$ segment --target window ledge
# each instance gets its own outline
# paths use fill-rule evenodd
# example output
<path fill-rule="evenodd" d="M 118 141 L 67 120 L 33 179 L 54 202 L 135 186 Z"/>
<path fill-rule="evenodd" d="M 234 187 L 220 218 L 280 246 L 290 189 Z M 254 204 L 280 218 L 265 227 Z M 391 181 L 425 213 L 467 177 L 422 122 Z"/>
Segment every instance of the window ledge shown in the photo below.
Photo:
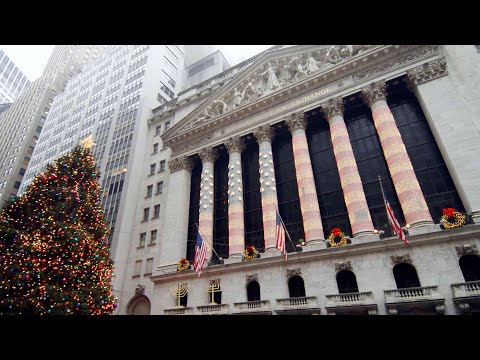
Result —
<path fill-rule="evenodd" d="M 132 278 L 138 278 L 141 276 L 139 275 L 133 275 Z"/>
<path fill-rule="evenodd" d="M 153 274 L 151 273 L 145 273 L 144 276 L 150 276 Z"/>
<path fill-rule="evenodd" d="M 155 216 L 157 217 L 152 217 L 151 220 L 155 219 L 159 219 L 159 216 Z"/>
<path fill-rule="evenodd" d="M 155 243 L 151 243 L 147 245 L 149 247 L 154 246 L 157 244 Z"/>

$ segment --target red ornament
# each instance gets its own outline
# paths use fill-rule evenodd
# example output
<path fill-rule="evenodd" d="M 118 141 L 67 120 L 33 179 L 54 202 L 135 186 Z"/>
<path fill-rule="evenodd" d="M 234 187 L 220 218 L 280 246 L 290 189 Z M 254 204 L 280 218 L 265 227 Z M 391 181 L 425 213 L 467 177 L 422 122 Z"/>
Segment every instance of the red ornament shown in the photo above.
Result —
<path fill-rule="evenodd" d="M 335 237 L 340 236 L 341 232 L 340 228 L 334 228 L 333 230 L 332 228 L 332 233 Z"/>
<path fill-rule="evenodd" d="M 447 215 L 449 217 L 455 217 L 455 209 L 453 208 L 444 208 L 442 211 L 444 215 Z"/>

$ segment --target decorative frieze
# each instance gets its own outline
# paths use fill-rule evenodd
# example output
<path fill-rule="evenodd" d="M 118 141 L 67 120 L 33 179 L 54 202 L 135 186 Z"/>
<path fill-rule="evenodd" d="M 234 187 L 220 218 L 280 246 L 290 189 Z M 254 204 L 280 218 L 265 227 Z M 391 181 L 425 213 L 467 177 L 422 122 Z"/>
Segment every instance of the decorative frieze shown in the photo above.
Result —
<path fill-rule="evenodd" d="M 239 152 L 241 153 L 245 148 L 245 144 L 243 139 L 238 136 L 233 136 L 235 137 L 231 137 L 224 143 L 226 148 L 229 153 L 229 154 L 233 152 Z"/>
<path fill-rule="evenodd" d="M 361 89 L 361 95 L 364 101 L 371 107 L 373 103 L 379 100 L 386 100 L 386 83 L 383 81 L 378 81 L 380 82 L 375 82 L 370 84 L 368 87 L 364 88 Z"/>
<path fill-rule="evenodd" d="M 407 263 L 412 264 L 412 261 L 410 257 L 410 254 L 407 254 L 403 255 L 394 255 L 390 256 L 392 263 L 392 265 L 395 265 L 401 263 Z"/>
<path fill-rule="evenodd" d="M 257 281 L 258 283 L 258 274 L 256 273 L 252 274 L 247 274 L 245 280 L 246 283 L 248 283 L 252 281 Z"/>
<path fill-rule="evenodd" d="M 409 80 L 416 85 L 419 85 L 438 78 L 448 75 L 446 59 L 443 56 L 443 58 L 432 61 L 424 64 L 411 70 L 407 71 L 407 75 Z"/>
<path fill-rule="evenodd" d="M 337 272 L 343 270 L 348 270 L 352 271 L 352 266 L 350 261 L 346 261 L 348 262 L 336 263 L 335 264 L 335 271 Z"/>
<path fill-rule="evenodd" d="M 198 153 L 199 156 L 202 161 L 202 163 L 209 162 L 215 163 L 214 162 L 217 156 L 217 150 L 211 147 L 204 147 L 206 148 L 202 148 Z"/>
<path fill-rule="evenodd" d="M 321 105 L 322 108 L 327 120 L 328 120 L 335 116 L 343 116 L 344 111 L 344 107 L 343 98 L 341 97 L 335 97 L 337 98 L 332 98 L 330 99 L 325 103 Z"/>
<path fill-rule="evenodd" d="M 141 285 L 137 285 L 136 289 L 135 290 L 135 294 L 138 295 L 143 295 L 145 290 L 145 286 Z"/>
<path fill-rule="evenodd" d="M 294 268 L 292 269 L 287 269 L 287 277 L 288 279 L 294 276 L 298 276 L 297 275 L 301 276 L 301 268 Z"/>
<path fill-rule="evenodd" d="M 257 139 L 258 143 L 265 141 L 272 142 L 274 135 L 274 129 L 269 125 L 265 125 L 257 128 L 253 133 L 254 137 Z"/>
<path fill-rule="evenodd" d="M 193 164 L 192 160 L 189 157 L 185 156 L 180 156 L 180 157 L 172 159 L 169 162 L 169 167 L 170 173 L 173 173 L 182 170 L 186 170 L 190 172 L 192 170 Z"/>
<path fill-rule="evenodd" d="M 295 113 L 291 114 L 290 118 L 289 118 L 285 121 L 291 132 L 296 131 L 294 130 L 300 129 L 305 130 L 307 126 L 307 124 L 305 120 L 305 115 L 303 112 Z"/>
<path fill-rule="evenodd" d="M 463 255 L 470 254 L 478 254 L 478 251 L 476 245 L 471 245 L 468 244 L 457 247 L 455 247 L 457 254 L 459 257 Z"/>

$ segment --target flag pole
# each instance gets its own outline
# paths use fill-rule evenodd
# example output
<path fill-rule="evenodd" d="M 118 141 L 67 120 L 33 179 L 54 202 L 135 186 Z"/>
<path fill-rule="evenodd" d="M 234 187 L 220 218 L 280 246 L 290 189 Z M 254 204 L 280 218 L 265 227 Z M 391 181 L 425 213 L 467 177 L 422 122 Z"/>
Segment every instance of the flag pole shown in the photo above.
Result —
<path fill-rule="evenodd" d="M 276 209 L 278 213 L 282 224 L 288 237 L 294 248 L 295 252 L 297 252 L 296 247 L 292 240 L 284 223 L 278 208 L 276 203 L 275 205 Z"/>
<path fill-rule="evenodd" d="M 386 206 L 386 202 L 384 194 L 384 190 L 382 184 L 382 179 L 380 175 L 378 175 L 379 182 L 382 194 L 382 198 L 384 203 L 385 209 L 387 213 L 387 220 L 390 227 L 392 226 L 388 215 L 388 211 Z"/>
<path fill-rule="evenodd" d="M 214 248 L 206 238 L 201 233 L 198 225 L 195 223 L 196 226 L 203 240 L 207 242 L 215 254 L 217 255 L 218 259 L 222 259 L 221 258 L 215 250 Z"/>

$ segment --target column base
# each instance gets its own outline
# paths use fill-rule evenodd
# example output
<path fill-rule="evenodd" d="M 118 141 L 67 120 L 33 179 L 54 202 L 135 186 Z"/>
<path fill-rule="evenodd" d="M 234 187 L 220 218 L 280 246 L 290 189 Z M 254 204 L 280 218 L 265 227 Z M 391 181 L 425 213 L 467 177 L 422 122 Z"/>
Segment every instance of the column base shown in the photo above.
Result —
<path fill-rule="evenodd" d="M 428 233 L 433 232 L 442 231 L 440 227 L 440 224 L 436 224 L 431 223 L 427 224 L 424 224 L 420 226 L 413 226 L 409 229 L 407 229 L 409 235 L 416 235 Z"/>
<path fill-rule="evenodd" d="M 425 226 L 432 225 L 435 223 L 432 221 L 426 220 L 428 221 L 421 221 L 414 223 L 410 224 L 411 228 L 423 227 Z"/>
<path fill-rule="evenodd" d="M 314 240 L 310 241 L 302 248 L 303 252 L 308 251 L 313 251 L 317 250 L 326 249 L 326 241 L 322 239 L 318 239 L 320 240 Z"/>
<path fill-rule="evenodd" d="M 154 271 L 160 273 L 157 275 L 163 275 L 177 272 L 177 264 L 166 264 L 168 265 L 164 265 L 158 266 L 156 270 Z"/>
<path fill-rule="evenodd" d="M 475 224 L 480 224 L 480 211 L 473 211 L 471 215 L 472 219 Z"/>
<path fill-rule="evenodd" d="M 262 253 L 261 254 L 261 258 L 267 258 L 279 256 L 284 255 L 278 249 L 274 248 L 268 248 Z"/>
<path fill-rule="evenodd" d="M 224 264 L 228 264 L 239 263 L 243 261 L 243 257 L 242 255 L 234 254 L 236 255 L 230 255 L 229 258 L 225 259 L 224 260 Z"/>
<path fill-rule="evenodd" d="M 379 234 L 374 234 L 373 232 L 369 234 L 363 234 L 362 236 L 358 237 L 351 238 L 352 244 L 357 244 L 371 242 L 380 240 L 380 238 Z"/>
<path fill-rule="evenodd" d="M 373 230 L 368 230 L 364 231 L 361 231 L 353 235 L 353 238 L 357 238 L 368 237 L 374 235 L 372 236 L 377 236 L 377 234 L 375 234 Z"/>

